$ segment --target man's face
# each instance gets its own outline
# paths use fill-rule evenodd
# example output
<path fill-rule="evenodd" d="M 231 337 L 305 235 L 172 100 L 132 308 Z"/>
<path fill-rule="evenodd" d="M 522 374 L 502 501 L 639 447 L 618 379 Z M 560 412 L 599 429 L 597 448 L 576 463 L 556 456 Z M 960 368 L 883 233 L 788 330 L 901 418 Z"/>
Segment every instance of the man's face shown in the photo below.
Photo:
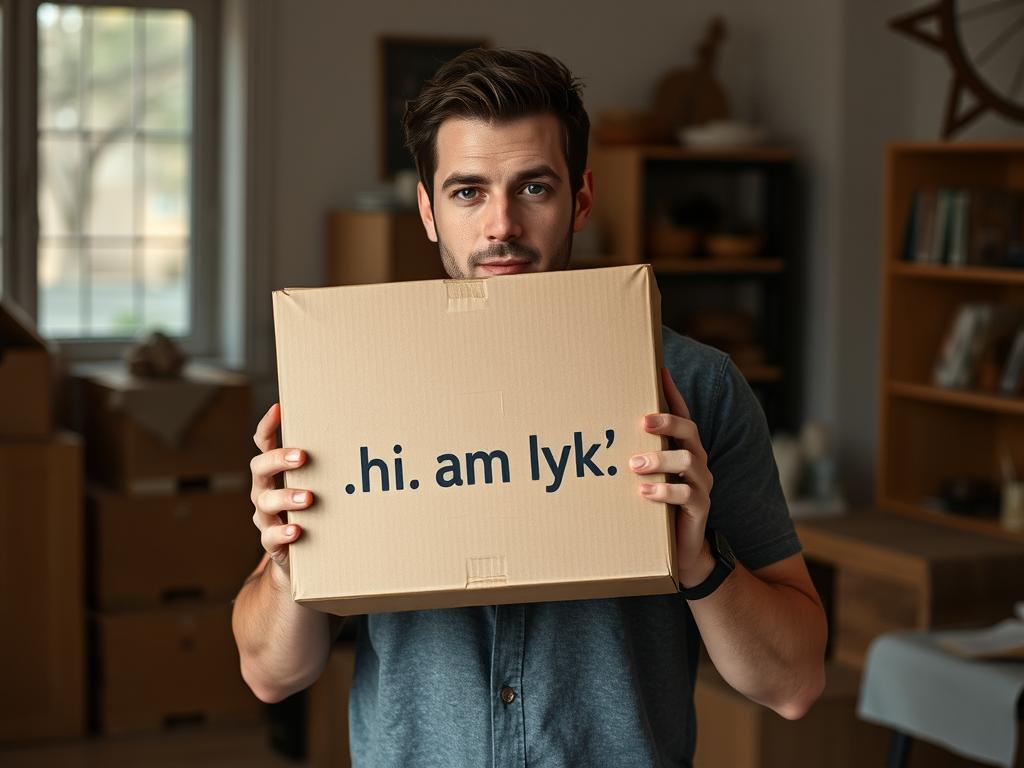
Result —
<path fill-rule="evenodd" d="M 496 123 L 475 119 L 451 118 L 442 122 L 436 137 L 437 167 L 433 181 L 433 208 L 421 183 L 418 189 L 419 211 L 429 238 L 438 243 L 444 267 L 453 279 L 565 269 L 569 260 L 573 233 L 584 227 L 592 205 L 592 184 L 589 170 L 585 172 L 583 186 L 573 199 L 566 160 L 562 147 L 562 127 L 555 115 L 543 114 Z"/>

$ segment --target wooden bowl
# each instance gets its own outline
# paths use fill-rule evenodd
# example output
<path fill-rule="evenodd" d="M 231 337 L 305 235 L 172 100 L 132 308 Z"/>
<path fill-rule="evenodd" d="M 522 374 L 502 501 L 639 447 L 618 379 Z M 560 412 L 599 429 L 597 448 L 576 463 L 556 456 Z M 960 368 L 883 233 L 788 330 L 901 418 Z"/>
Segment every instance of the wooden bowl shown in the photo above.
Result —
<path fill-rule="evenodd" d="M 755 258 L 759 253 L 762 245 L 762 238 L 757 235 L 714 234 L 706 237 L 705 244 L 710 258 L 735 260 Z"/>
<path fill-rule="evenodd" d="M 648 234 L 648 250 L 652 258 L 662 259 L 689 258 L 693 256 L 697 248 L 699 240 L 698 232 L 691 228 L 666 225 L 660 225 L 651 228 Z"/>

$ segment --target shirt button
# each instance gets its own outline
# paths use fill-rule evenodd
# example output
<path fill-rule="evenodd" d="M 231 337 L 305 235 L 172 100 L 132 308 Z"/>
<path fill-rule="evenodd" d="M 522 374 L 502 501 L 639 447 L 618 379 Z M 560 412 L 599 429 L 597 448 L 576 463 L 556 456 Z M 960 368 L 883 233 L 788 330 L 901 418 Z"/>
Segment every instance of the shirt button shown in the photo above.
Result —
<path fill-rule="evenodd" d="M 515 700 L 516 696 L 516 692 L 511 688 L 505 685 L 500 691 L 500 698 L 506 705 L 511 704 Z"/>

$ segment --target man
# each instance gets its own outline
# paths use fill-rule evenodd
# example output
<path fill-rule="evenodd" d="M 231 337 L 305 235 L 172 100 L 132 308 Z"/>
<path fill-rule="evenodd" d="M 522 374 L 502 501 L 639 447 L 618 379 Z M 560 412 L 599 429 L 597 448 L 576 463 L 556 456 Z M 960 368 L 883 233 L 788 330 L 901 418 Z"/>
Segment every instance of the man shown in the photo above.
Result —
<path fill-rule="evenodd" d="M 700 639 L 721 675 L 739 691 L 790 719 L 802 716 L 822 691 L 826 627 L 821 605 L 809 578 L 780 488 L 764 415 L 745 381 L 725 354 L 664 329 L 663 385 L 671 414 L 638 414 L 638 427 L 673 439 L 673 449 L 633 457 L 639 494 L 678 505 L 677 545 L 681 594 L 376 614 L 359 618 L 357 659 L 350 704 L 351 749 L 355 766 L 690 766 L 695 742 L 693 687 Z M 406 111 L 406 137 L 420 173 L 419 209 L 428 237 L 436 242 L 451 277 L 477 277 L 566 268 L 574 233 L 586 225 L 595 192 L 586 164 L 589 124 L 576 81 L 560 62 L 538 53 L 476 49 L 445 65 Z M 258 425 L 254 439 L 263 453 L 252 461 L 254 516 L 267 555 L 237 596 L 233 620 L 244 678 L 262 700 L 277 701 L 317 680 L 342 621 L 292 602 L 287 569 L 288 545 L 302 534 L 297 525 L 282 523 L 279 512 L 311 506 L 309 490 L 274 488 L 275 475 L 306 460 L 303 450 L 275 445 L 280 413 L 276 403 Z M 679 477 L 680 483 L 646 482 L 644 475 Z M 732 569 L 724 539 L 731 544 L 739 561 Z"/>

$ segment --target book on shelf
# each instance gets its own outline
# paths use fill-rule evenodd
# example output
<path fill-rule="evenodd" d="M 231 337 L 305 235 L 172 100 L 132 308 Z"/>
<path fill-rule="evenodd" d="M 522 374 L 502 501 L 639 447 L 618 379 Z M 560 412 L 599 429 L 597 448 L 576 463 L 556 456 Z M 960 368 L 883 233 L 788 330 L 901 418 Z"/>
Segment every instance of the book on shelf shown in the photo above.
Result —
<path fill-rule="evenodd" d="M 939 354 L 933 367 L 933 382 L 935 386 L 952 389 L 965 389 L 975 387 L 987 390 L 1004 389 L 998 380 L 1000 361 L 1005 359 L 1002 378 L 1007 379 L 1010 354 L 1009 343 L 1021 321 L 1021 309 L 1010 305 L 987 303 L 968 303 L 960 306 L 940 346 Z"/>
<path fill-rule="evenodd" d="M 1024 191 L 998 188 L 947 188 L 927 187 L 915 191 L 905 226 L 902 260 L 920 264 L 962 266 L 1024 267 Z"/>
<path fill-rule="evenodd" d="M 1012 396 L 1020 394 L 1024 386 L 1024 325 L 1017 330 L 1007 356 L 1000 383 L 1000 392 L 1005 395 Z"/>
<path fill-rule="evenodd" d="M 967 190 L 952 190 L 949 236 L 947 247 L 947 263 L 952 266 L 966 266 L 969 248 L 968 236 L 969 232 L 968 221 L 970 197 Z"/>

